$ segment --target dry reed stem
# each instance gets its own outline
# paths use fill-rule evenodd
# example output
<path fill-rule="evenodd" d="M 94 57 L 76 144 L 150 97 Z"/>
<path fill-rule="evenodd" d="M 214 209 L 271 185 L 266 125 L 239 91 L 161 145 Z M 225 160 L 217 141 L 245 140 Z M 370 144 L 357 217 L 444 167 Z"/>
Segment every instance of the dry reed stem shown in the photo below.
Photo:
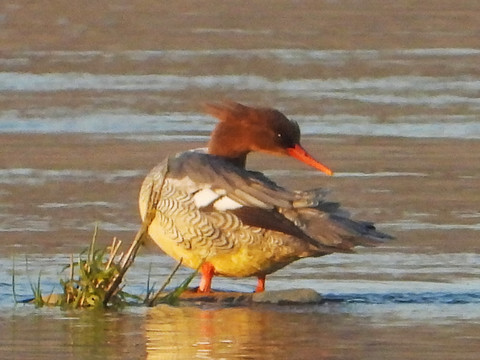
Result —
<path fill-rule="evenodd" d="M 182 264 L 183 260 L 183 258 L 181 258 L 174 269 L 173 270 L 170 274 L 161 287 L 151 299 L 147 301 L 147 305 L 150 307 L 154 306 L 156 301 L 171 281 L 173 277 L 176 273 Z"/>
<path fill-rule="evenodd" d="M 112 241 L 112 244 L 110 248 L 110 252 L 108 261 L 106 265 L 106 269 L 108 270 L 117 255 L 117 253 L 122 242 L 121 240 L 118 240 L 115 236 Z"/>
<path fill-rule="evenodd" d="M 142 243 L 144 238 L 148 232 L 149 227 L 155 217 L 158 203 L 160 196 L 160 192 L 152 190 L 156 187 L 152 184 L 151 192 L 150 193 L 146 216 L 131 245 L 127 252 L 122 257 L 120 265 L 119 272 L 110 284 L 110 285 L 107 289 L 103 302 L 103 306 L 107 306 L 111 298 L 120 290 L 119 287 L 127 270 L 131 266 Z"/>

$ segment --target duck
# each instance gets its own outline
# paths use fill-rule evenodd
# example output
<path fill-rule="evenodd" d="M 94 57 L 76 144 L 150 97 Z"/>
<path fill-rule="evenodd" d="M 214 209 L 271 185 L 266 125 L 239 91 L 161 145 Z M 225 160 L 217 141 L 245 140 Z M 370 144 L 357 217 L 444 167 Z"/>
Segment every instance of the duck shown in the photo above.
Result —
<path fill-rule="evenodd" d="M 246 169 L 246 160 L 249 153 L 258 152 L 292 157 L 330 176 L 334 174 L 330 168 L 316 160 L 300 144 L 300 129 L 298 124 L 276 109 L 250 106 L 230 101 L 205 104 L 205 111 L 219 121 L 211 133 L 207 148 L 194 149 L 171 155 L 151 170 L 142 183 L 139 198 L 140 214 L 143 220 L 147 215 L 150 197 L 153 192 L 159 194 L 153 218 L 148 228 L 148 235 L 165 253 L 188 267 L 199 270 L 202 276 L 196 292 L 205 294 L 212 292 L 212 277 L 217 276 L 240 278 L 253 277 L 258 278 L 255 292 L 265 291 L 266 276 L 302 258 L 323 256 L 337 252 L 350 253 L 358 246 L 375 246 L 394 237 L 377 230 L 372 222 L 353 220 L 339 203 L 328 200 L 324 187 L 308 190 L 290 190 L 279 185 L 260 172 Z"/>

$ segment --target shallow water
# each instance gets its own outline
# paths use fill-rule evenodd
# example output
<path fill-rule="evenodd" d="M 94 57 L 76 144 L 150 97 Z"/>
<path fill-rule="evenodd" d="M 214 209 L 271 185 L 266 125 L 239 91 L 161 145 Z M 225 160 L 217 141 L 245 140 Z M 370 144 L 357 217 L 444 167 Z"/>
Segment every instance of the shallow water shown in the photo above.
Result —
<path fill-rule="evenodd" d="M 133 6 L 116 0 L 101 8 L 94 5 L 82 6 L 61 0 L 52 10 L 19 0 L 0 9 L 0 245 L 0 359 L 103 358 L 219 359 L 223 358 L 382 359 L 477 359 L 480 328 L 480 222 L 479 123 L 480 55 L 478 39 L 480 6 L 474 2 L 442 0 L 421 2 L 385 1 L 307 2 L 295 5 L 277 0 L 268 7 L 211 1 L 193 10 L 183 1 L 171 5 L 143 0 Z M 375 249 L 360 249 L 358 254 L 341 254 L 299 261 L 268 277 L 267 289 L 311 288 L 323 294 L 327 302 L 314 306 L 278 306 L 228 307 L 203 304 L 186 307 L 131 308 L 115 312 L 67 311 L 14 304 L 12 280 L 18 301 L 28 299 L 40 274 L 43 293 L 60 292 L 59 279 L 70 255 L 87 247 L 96 224 L 100 225 L 99 243 L 106 244 L 115 236 L 128 243 L 140 224 L 136 202 L 139 187 L 147 171 L 168 154 L 204 145 L 216 121 L 202 113 L 201 103 L 226 99 L 278 108 L 300 123 L 305 147 L 336 172 L 330 179 L 291 160 L 253 154 L 248 163 L 284 186 L 301 189 L 323 187 L 330 189 L 329 199 L 341 202 L 356 218 L 374 221 L 381 230 L 394 234 L 398 239 Z M 126 290 L 143 295 L 149 271 L 158 288 L 175 263 L 154 249 L 143 249 L 127 278 Z M 214 279 L 215 289 L 252 292 L 256 279 L 221 279 Z M 192 270 L 182 268 L 171 286 L 180 283 Z"/>

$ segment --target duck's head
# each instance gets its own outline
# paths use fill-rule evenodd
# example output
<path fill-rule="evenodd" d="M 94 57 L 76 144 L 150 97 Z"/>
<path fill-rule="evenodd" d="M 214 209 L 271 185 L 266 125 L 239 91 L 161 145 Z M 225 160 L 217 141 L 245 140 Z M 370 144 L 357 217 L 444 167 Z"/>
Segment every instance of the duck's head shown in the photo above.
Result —
<path fill-rule="evenodd" d="M 232 102 L 225 102 L 221 104 L 208 104 L 204 107 L 208 113 L 220 120 L 212 133 L 208 148 L 208 153 L 227 158 L 232 162 L 241 166 L 245 166 L 246 155 L 252 151 L 256 151 L 280 155 L 285 155 L 293 157 L 329 175 L 334 174 L 330 169 L 313 158 L 300 144 L 300 130 L 297 123 L 289 119 L 278 110 L 267 108 L 255 108 Z"/>

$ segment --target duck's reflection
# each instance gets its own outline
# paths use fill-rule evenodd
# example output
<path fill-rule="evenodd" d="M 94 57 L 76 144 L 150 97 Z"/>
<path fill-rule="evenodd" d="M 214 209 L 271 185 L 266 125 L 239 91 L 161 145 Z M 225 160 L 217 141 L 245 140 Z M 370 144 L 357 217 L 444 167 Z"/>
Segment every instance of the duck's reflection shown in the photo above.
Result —
<path fill-rule="evenodd" d="M 159 306 L 148 312 L 146 323 L 147 349 L 148 359 L 188 359 L 247 358 L 278 359 L 282 358 L 321 359 L 329 356 L 330 351 L 336 342 L 335 337 L 327 333 L 328 325 L 324 323 L 323 314 L 289 313 L 248 308 L 201 309 L 193 307 L 179 307 Z"/>

